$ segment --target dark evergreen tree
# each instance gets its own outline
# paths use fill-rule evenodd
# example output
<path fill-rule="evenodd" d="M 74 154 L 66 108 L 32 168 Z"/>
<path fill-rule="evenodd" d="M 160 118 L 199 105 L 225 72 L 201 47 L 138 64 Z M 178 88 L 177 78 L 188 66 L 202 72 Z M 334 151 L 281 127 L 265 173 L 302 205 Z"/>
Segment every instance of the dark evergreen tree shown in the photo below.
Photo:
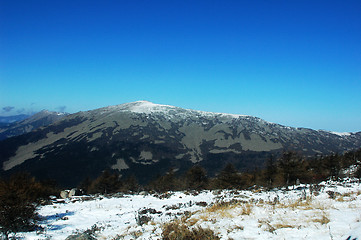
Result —
<path fill-rule="evenodd" d="M 355 177 L 359 179 L 361 179 L 361 168 L 360 165 L 354 174 L 354 178 Z"/>
<path fill-rule="evenodd" d="M 186 187 L 189 189 L 196 190 L 206 189 L 208 186 L 208 180 L 207 173 L 205 169 L 197 165 L 192 167 L 187 171 L 187 172 L 185 176 Z"/>
<path fill-rule="evenodd" d="M 90 187 L 92 183 L 92 179 L 91 181 L 90 177 L 86 177 L 79 185 L 78 188 L 82 190 L 84 193 L 88 194 L 89 192 Z"/>
<path fill-rule="evenodd" d="M 333 179 L 336 180 L 340 177 L 341 163 L 341 157 L 337 154 L 333 154 L 325 158 L 325 162 L 326 168 L 327 168 L 329 172 L 329 176 Z"/>
<path fill-rule="evenodd" d="M 172 191 L 176 190 L 180 190 L 181 188 L 180 184 L 179 179 L 176 178 L 173 168 L 166 173 L 166 174 L 162 176 L 158 176 L 156 180 L 152 181 L 149 185 L 149 189 L 152 190 L 158 191 L 159 192 Z"/>
<path fill-rule="evenodd" d="M 296 180 L 304 173 L 301 172 L 300 165 L 302 159 L 297 153 L 290 151 L 283 153 L 283 154 L 279 160 L 279 163 L 283 176 L 285 182 L 283 183 L 287 186 L 296 184 Z"/>
<path fill-rule="evenodd" d="M 128 191 L 135 192 L 139 191 L 140 187 L 140 186 L 135 176 L 133 175 L 131 175 L 131 176 L 124 179 L 125 180 L 121 182 L 121 187 L 119 188 L 123 191 Z"/>
<path fill-rule="evenodd" d="M 114 173 L 112 174 L 109 170 L 105 170 L 98 178 L 93 181 L 88 189 L 89 193 L 99 193 L 103 194 L 114 193 L 118 191 L 120 189 L 121 183 L 119 178 L 120 178 L 118 173 Z"/>
<path fill-rule="evenodd" d="M 274 179 L 277 172 L 277 167 L 275 163 L 274 157 L 272 154 L 266 161 L 266 166 L 265 173 L 264 177 L 266 182 L 266 186 L 271 187 L 273 186 Z"/>
<path fill-rule="evenodd" d="M 232 163 L 228 163 L 225 167 L 218 175 L 216 179 L 216 184 L 217 188 L 226 189 L 241 188 L 241 177 L 239 173 Z"/>
<path fill-rule="evenodd" d="M 38 204 L 38 200 L 46 198 L 55 191 L 52 188 L 37 181 L 27 173 L 20 173 L 15 175 L 14 175 L 8 180 L 0 180 L 0 231 L 7 240 L 10 233 L 14 233 L 34 230 L 37 222 L 37 217 L 36 208 Z"/>

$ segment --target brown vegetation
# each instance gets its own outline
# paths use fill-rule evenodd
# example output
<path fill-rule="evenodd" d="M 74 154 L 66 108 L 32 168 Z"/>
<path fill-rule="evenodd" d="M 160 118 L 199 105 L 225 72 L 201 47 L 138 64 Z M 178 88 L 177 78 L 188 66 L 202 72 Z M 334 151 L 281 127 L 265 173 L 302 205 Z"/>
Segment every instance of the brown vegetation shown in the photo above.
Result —
<path fill-rule="evenodd" d="M 162 228 L 162 239 L 165 240 L 216 240 L 220 239 L 212 230 L 207 228 L 207 229 L 200 227 L 191 228 L 184 223 L 183 223 L 179 221 L 174 221 L 164 225 Z"/>

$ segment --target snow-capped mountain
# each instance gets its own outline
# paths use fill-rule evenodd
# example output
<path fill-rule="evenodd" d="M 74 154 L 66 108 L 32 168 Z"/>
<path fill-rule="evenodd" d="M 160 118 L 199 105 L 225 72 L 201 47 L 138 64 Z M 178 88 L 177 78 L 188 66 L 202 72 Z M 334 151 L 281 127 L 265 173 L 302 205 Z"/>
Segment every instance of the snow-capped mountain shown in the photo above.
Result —
<path fill-rule="evenodd" d="M 65 113 L 55 112 L 44 110 L 31 116 L 23 115 L 17 115 L 20 116 L 25 116 L 22 118 L 15 116 L 14 120 L 15 119 L 21 119 L 11 122 L 9 122 L 0 127 L 0 140 L 15 136 L 21 135 L 32 131 L 40 127 L 43 127 L 53 123 L 58 120 L 69 114 Z M 7 118 L 12 119 L 11 116 Z"/>
<path fill-rule="evenodd" d="M 155 104 L 145 101 L 138 101 L 69 115 L 53 124 L 30 133 L 0 142 L 0 162 L 2 166 L 2 174 L 10 173 L 19 170 L 25 170 L 42 177 L 55 178 L 60 184 L 73 186 L 88 177 L 96 177 L 106 168 L 117 170 L 124 174 L 135 175 L 141 183 L 152 179 L 158 174 L 163 174 L 171 168 L 182 171 L 194 164 L 199 164 L 206 168 L 211 175 L 218 171 L 230 162 L 239 168 L 244 170 L 262 166 L 264 161 L 273 153 L 277 154 L 285 150 L 295 150 L 309 156 L 317 154 L 326 154 L 354 149 L 361 147 L 361 133 L 337 134 L 325 131 L 320 131 L 309 129 L 287 127 L 250 116 L 197 111 L 184 109 L 172 106 Z"/>

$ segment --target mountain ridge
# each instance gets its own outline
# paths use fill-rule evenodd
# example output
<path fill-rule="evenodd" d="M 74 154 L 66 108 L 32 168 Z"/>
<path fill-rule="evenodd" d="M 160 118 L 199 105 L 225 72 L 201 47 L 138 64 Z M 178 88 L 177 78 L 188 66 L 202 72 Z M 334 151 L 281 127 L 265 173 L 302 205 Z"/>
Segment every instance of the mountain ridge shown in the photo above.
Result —
<path fill-rule="evenodd" d="M 294 128 L 268 122 L 253 116 L 206 112 L 181 108 L 168 105 L 162 105 L 144 101 L 138 101 L 71 114 L 56 122 L 33 132 L 0 142 L 0 163 L 2 167 L 0 174 L 5 174 L 21 170 L 25 170 L 42 177 L 54 178 L 62 184 L 74 186 L 87 176 L 93 178 L 100 174 L 104 169 L 112 169 L 119 172 L 123 175 L 134 175 L 142 182 L 147 182 L 158 174 L 162 174 L 172 168 L 177 169 L 181 172 L 194 164 L 198 164 L 206 168 L 211 175 L 218 171 L 227 163 L 231 162 L 239 169 L 246 170 L 263 166 L 264 161 L 272 154 L 278 154 L 283 151 L 288 150 L 298 151 L 306 156 L 312 156 L 352 150 L 361 146 L 361 132 L 339 135 L 325 131 L 302 128 Z"/>
<path fill-rule="evenodd" d="M 24 114 L 17 114 L 19 115 L 4 116 L 0 116 L 0 123 L 5 124 L 11 124 L 11 123 L 23 120 L 31 116 L 32 115 Z"/>
<path fill-rule="evenodd" d="M 178 107 L 170 105 L 160 104 L 156 104 L 152 102 L 145 100 L 138 100 L 138 101 L 127 103 L 115 105 L 100 108 L 97 110 L 117 111 L 115 110 L 125 111 L 129 111 L 138 113 L 149 114 L 158 112 L 159 113 L 169 113 L 170 110 L 179 110 L 192 112 L 205 115 L 206 116 L 227 116 L 235 118 L 243 117 L 246 118 L 252 118 L 257 119 L 260 121 L 266 122 L 268 124 L 274 124 L 284 128 L 295 129 L 309 129 L 322 132 L 326 132 L 332 134 L 340 136 L 348 136 L 352 134 L 360 132 L 361 131 L 355 132 L 342 132 L 320 129 L 314 129 L 306 127 L 293 127 L 273 122 L 271 122 L 255 116 L 240 114 L 235 114 L 216 112 L 204 111 L 200 110 L 188 109 Z M 85 111 L 86 112 L 95 111 L 93 110 Z M 82 112 L 84 111 L 79 111 Z"/>

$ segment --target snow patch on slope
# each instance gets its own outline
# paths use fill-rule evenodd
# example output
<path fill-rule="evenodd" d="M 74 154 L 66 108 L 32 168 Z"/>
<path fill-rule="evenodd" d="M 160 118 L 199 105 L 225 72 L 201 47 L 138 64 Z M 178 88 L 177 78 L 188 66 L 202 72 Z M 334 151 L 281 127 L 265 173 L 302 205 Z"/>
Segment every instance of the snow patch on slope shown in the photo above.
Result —
<path fill-rule="evenodd" d="M 352 134 L 349 132 L 329 132 L 332 134 L 337 135 L 342 137 L 349 136 Z"/>

